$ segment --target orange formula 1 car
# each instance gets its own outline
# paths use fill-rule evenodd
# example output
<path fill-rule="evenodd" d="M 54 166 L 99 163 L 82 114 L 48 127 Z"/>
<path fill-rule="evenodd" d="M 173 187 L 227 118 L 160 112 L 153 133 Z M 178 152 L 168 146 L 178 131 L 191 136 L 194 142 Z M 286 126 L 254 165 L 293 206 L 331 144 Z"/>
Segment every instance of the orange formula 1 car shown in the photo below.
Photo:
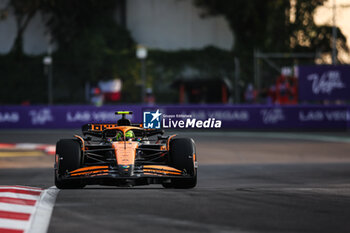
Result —
<path fill-rule="evenodd" d="M 169 136 L 163 136 L 164 131 L 159 129 L 145 129 L 139 124 L 131 124 L 125 115 L 133 113 L 124 111 L 115 113 L 123 117 L 118 120 L 116 124 L 87 124 L 82 127 L 84 137 L 77 136 L 73 139 L 62 139 L 57 142 L 56 146 L 55 169 L 55 186 L 61 189 L 78 188 L 82 188 L 88 185 L 95 185 L 130 186 L 154 184 L 161 184 L 166 188 L 192 188 L 196 186 L 197 180 L 197 165 L 195 144 L 192 138 L 181 138 L 175 135 Z"/>

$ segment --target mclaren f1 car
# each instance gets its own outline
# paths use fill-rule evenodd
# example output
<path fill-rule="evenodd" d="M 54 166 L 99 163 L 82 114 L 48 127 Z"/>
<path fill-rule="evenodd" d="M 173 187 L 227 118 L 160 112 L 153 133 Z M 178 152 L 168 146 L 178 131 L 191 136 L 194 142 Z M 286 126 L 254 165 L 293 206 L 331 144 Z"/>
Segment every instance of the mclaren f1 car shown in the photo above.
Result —
<path fill-rule="evenodd" d="M 196 186 L 197 180 L 197 160 L 195 144 L 193 139 L 180 137 L 176 135 L 164 136 L 164 131 L 160 129 L 144 129 L 141 124 L 131 124 L 130 120 L 125 116 L 133 113 L 128 111 L 120 111 L 115 114 L 123 116 L 114 124 L 87 124 L 82 127 L 83 136 L 76 135 L 71 139 L 62 139 L 58 141 L 56 145 L 55 166 L 55 185 L 60 189 L 74 189 L 82 188 L 88 185 L 132 186 L 154 184 L 160 184 L 166 188 L 192 188 Z"/>

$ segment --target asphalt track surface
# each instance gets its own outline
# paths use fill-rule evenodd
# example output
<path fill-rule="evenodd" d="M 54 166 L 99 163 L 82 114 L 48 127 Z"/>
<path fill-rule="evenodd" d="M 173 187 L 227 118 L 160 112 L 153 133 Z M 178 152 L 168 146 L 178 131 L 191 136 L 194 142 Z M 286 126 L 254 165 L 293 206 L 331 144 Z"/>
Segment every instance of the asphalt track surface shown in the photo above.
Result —
<path fill-rule="evenodd" d="M 51 220 L 48 232 L 197 232 L 350 232 L 350 143 L 312 140 L 273 138 L 264 138 L 263 133 L 257 136 L 242 137 L 233 135 L 222 138 L 206 134 L 194 133 L 192 137 L 196 140 L 200 165 L 198 187 L 188 190 L 164 189 L 156 185 L 126 188 L 91 186 L 81 190 L 61 190 L 58 195 Z M 21 168 L 15 169 L 5 168 L 0 170 L 0 185 L 25 185 L 46 188 L 53 186 L 53 168 Z M 0 141 L 54 143 L 59 137 L 66 137 L 73 132 L 59 131 L 49 134 L 45 132 L 15 133 L 6 134 L 0 131 Z M 50 165 L 54 158 L 45 158 Z"/>

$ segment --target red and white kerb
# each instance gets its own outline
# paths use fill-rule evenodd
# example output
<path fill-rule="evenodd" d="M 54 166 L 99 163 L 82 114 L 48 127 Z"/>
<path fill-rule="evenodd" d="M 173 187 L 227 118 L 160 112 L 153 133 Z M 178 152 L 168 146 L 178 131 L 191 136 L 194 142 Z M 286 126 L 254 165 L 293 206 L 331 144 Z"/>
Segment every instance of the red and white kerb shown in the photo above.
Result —
<path fill-rule="evenodd" d="M 36 215 L 40 208 L 41 204 L 40 202 L 43 200 L 44 196 L 47 196 L 47 190 L 39 188 L 22 186 L 0 186 L 0 233 L 24 233 L 33 232 L 33 228 L 35 224 L 35 218 L 41 217 Z M 46 232 L 51 214 L 53 205 L 53 202 L 49 214 L 47 225 L 43 227 L 46 229 L 37 229 L 41 232 Z M 55 200 L 57 192 L 54 196 L 54 200 Z"/>

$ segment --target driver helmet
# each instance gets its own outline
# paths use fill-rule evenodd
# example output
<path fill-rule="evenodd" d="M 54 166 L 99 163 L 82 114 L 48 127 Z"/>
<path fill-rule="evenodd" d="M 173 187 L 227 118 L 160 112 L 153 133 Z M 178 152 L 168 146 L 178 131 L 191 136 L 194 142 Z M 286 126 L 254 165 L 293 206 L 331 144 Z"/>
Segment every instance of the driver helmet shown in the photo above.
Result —
<path fill-rule="evenodd" d="M 133 139 L 135 138 L 135 135 L 133 131 L 131 130 L 127 131 L 125 134 L 126 140 Z"/>
<path fill-rule="evenodd" d="M 125 135 L 126 140 L 133 139 L 135 138 L 135 134 L 134 133 L 132 130 L 130 130 L 126 132 Z M 124 137 L 122 132 L 120 131 L 119 131 L 116 136 L 116 140 L 119 141 L 123 140 L 124 138 L 122 137 Z"/>

